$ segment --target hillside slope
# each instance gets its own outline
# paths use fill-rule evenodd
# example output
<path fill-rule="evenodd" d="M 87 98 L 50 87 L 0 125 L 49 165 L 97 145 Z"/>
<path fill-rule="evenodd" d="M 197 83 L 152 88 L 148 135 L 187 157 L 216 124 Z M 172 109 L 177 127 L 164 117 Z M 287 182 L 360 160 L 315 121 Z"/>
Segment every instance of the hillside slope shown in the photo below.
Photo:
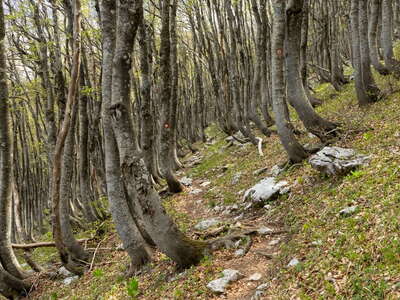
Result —
<path fill-rule="evenodd" d="M 358 108 L 355 97 L 353 83 L 349 84 L 339 94 L 328 85 L 321 85 L 316 89 L 317 95 L 325 103 L 317 109 L 322 115 L 341 124 L 342 134 L 334 145 L 353 149 L 372 156 L 370 164 L 341 178 L 329 178 L 321 175 L 306 162 L 292 166 L 277 177 L 291 184 L 291 192 L 256 210 L 243 213 L 233 205 L 242 203 L 243 192 L 268 175 L 268 171 L 255 175 L 255 171 L 264 168 L 270 169 L 275 165 L 285 161 L 285 154 L 276 135 L 264 140 L 264 156 L 260 157 L 256 148 L 249 144 L 227 147 L 224 134 L 212 126 L 209 130 L 210 143 L 198 145 L 200 153 L 185 158 L 186 165 L 195 164 L 179 172 L 179 177 L 190 177 L 194 181 L 182 194 L 164 199 L 166 208 L 185 232 L 193 238 L 209 238 L 224 234 L 228 228 L 258 228 L 266 226 L 276 231 L 278 235 L 252 236 L 252 243 L 245 239 L 240 242 L 249 252 L 243 256 L 235 256 L 236 249 L 223 249 L 204 259 L 201 264 L 181 273 L 175 270 L 172 262 L 162 254 L 157 254 L 155 261 L 133 280 L 126 281 L 121 274 L 128 263 L 128 258 L 123 252 L 116 250 L 120 243 L 111 224 L 101 224 L 106 235 L 91 246 L 96 253 L 90 272 L 67 286 L 60 281 L 38 280 L 38 288 L 29 299 L 249 299 L 260 284 L 268 283 L 262 299 L 400 299 L 400 293 L 400 126 L 400 103 L 399 82 L 391 77 L 381 77 L 377 75 L 378 83 L 386 96 L 378 103 L 363 109 Z M 209 281 L 220 277 L 221 271 L 228 268 L 239 270 L 246 277 L 228 286 L 226 294 L 219 296 L 213 294 L 206 286 Z M 200 232 L 193 227 L 198 222 L 213 217 L 219 218 L 220 223 L 215 231 Z M 35 250 L 34 257 L 43 263 L 50 257 L 55 258 L 53 250 Z M 342 217 L 338 214 L 344 207 L 357 205 L 356 213 L 348 217 Z M 313 143 L 318 141 L 303 133 L 300 139 L 302 143 Z M 247 280 L 253 273 L 260 273 L 263 277 L 255 282 Z M 301 262 L 294 267 L 286 267 L 294 257 Z M 296 127 L 304 130 L 299 122 L 295 121 Z M 227 213 L 226 206 L 235 212 Z"/>

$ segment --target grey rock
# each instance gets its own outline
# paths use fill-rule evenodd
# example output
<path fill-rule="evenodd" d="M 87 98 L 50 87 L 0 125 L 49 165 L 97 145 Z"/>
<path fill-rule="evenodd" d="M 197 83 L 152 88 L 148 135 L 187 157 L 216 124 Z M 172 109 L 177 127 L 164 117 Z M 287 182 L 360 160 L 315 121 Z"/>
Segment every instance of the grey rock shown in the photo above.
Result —
<path fill-rule="evenodd" d="M 273 207 L 269 204 L 267 204 L 263 207 L 267 210 L 273 209 L 271 208 Z"/>
<path fill-rule="evenodd" d="M 322 245 L 322 240 L 315 240 L 317 241 L 313 241 L 311 244 L 315 246 L 318 246 Z"/>
<path fill-rule="evenodd" d="M 70 277 L 74 275 L 74 274 L 69 271 L 63 266 L 56 272 L 60 275 L 66 277 Z"/>
<path fill-rule="evenodd" d="M 262 278 L 262 274 L 260 273 L 256 273 L 252 274 L 251 276 L 249 276 L 248 280 L 251 281 L 258 281 Z"/>
<path fill-rule="evenodd" d="M 297 258 L 292 258 L 288 264 L 287 266 L 289 267 L 293 267 L 298 265 L 300 262 Z"/>
<path fill-rule="evenodd" d="M 279 175 L 283 172 L 283 169 L 278 166 L 279 165 L 274 165 L 271 169 L 269 173 L 271 175 L 275 177 Z"/>
<path fill-rule="evenodd" d="M 266 235 L 274 231 L 274 230 L 268 227 L 264 227 L 266 226 L 259 228 L 257 231 L 258 234 L 262 235 Z"/>
<path fill-rule="evenodd" d="M 270 241 L 268 245 L 270 246 L 274 246 L 279 244 L 280 243 L 280 239 L 277 239 Z"/>
<path fill-rule="evenodd" d="M 261 300 L 263 295 L 264 295 L 264 291 L 256 290 L 254 294 L 250 299 L 253 300 Z"/>
<path fill-rule="evenodd" d="M 190 191 L 189 194 L 196 195 L 200 194 L 202 191 L 201 189 L 194 189 Z"/>
<path fill-rule="evenodd" d="M 352 206 L 345 208 L 340 211 L 339 214 L 339 215 L 344 216 L 349 216 L 353 214 L 357 211 L 358 206 Z"/>
<path fill-rule="evenodd" d="M 365 165 L 369 162 L 370 158 L 369 156 L 361 155 L 357 154 L 354 149 L 349 149 L 337 147 L 325 147 L 310 158 L 309 162 L 313 168 L 319 171 L 324 174 L 332 176 L 343 175 L 361 166 Z"/>
<path fill-rule="evenodd" d="M 184 177 L 180 179 L 180 181 L 183 185 L 188 186 L 192 185 L 193 180 L 191 178 L 187 177 Z"/>
<path fill-rule="evenodd" d="M 250 200 L 254 203 L 258 203 L 263 202 L 270 200 L 275 196 L 279 194 L 288 184 L 288 182 L 284 181 L 275 182 L 277 181 L 274 177 L 267 177 L 245 192 L 243 199 L 245 201 Z"/>
<path fill-rule="evenodd" d="M 240 179 L 242 175 L 242 173 L 240 172 L 238 173 L 236 173 L 233 178 L 231 182 L 232 185 L 234 185 L 238 184 Z"/>
<path fill-rule="evenodd" d="M 68 277 L 63 280 L 63 284 L 65 285 L 69 285 L 73 282 L 79 279 L 79 276 L 71 276 L 73 277 Z"/>
<path fill-rule="evenodd" d="M 308 135 L 309 138 L 319 138 L 317 136 L 309 132 Z"/>
<path fill-rule="evenodd" d="M 220 222 L 219 220 L 215 218 L 210 218 L 212 219 L 207 219 L 202 221 L 197 224 L 196 224 L 194 228 L 197 230 L 205 230 L 209 228 L 217 225 L 221 223 Z"/>
<path fill-rule="evenodd" d="M 222 272 L 223 273 L 223 277 L 212 281 L 207 284 L 208 288 L 215 293 L 220 294 L 225 292 L 225 289 L 229 283 L 236 281 L 242 278 L 243 278 L 243 276 L 239 271 L 230 269 L 227 269 Z"/>
<path fill-rule="evenodd" d="M 239 249 L 235 251 L 234 255 L 237 257 L 239 257 L 244 256 L 245 252 L 244 249 Z"/>
<path fill-rule="evenodd" d="M 257 287 L 257 290 L 262 291 L 266 290 L 269 286 L 269 284 L 268 283 L 264 283 L 260 285 Z"/>
<path fill-rule="evenodd" d="M 225 292 L 225 288 L 229 283 L 229 281 L 224 277 L 212 281 L 207 284 L 207 288 L 208 288 L 213 292 L 218 294 L 223 293 Z"/>
<path fill-rule="evenodd" d="M 228 279 L 230 283 L 238 280 L 244 277 L 245 276 L 238 271 L 239 270 L 230 269 L 226 269 L 222 272 L 224 276 L 224 277 Z"/>

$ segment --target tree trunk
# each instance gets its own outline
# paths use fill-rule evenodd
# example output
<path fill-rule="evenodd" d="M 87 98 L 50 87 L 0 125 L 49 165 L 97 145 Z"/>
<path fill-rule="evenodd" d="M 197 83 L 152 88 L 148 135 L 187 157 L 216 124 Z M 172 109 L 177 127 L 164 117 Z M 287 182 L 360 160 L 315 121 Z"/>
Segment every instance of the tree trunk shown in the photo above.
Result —
<path fill-rule="evenodd" d="M 172 83 L 171 68 L 171 52 L 170 29 L 170 0 L 163 0 L 162 11 L 162 22 L 160 52 L 160 58 L 161 96 L 160 95 L 162 113 L 161 134 L 161 148 L 160 155 L 162 168 L 162 172 L 167 182 L 170 192 L 175 193 L 179 193 L 184 189 L 173 173 L 172 169 L 173 165 L 173 151 L 171 142 L 174 128 L 174 124 L 172 123 L 171 98 Z"/>
<path fill-rule="evenodd" d="M 12 157 L 10 129 L 8 89 L 7 84 L 5 45 L 5 29 L 3 5 L 2 0 L 0 0 L 0 165 L 0 256 L 0 293 L 12 300 L 13 295 L 26 289 L 29 289 L 30 286 L 22 281 L 27 275 L 22 271 L 12 249 L 10 237 L 11 233 L 11 194 L 12 190 L 11 169 Z"/>
<path fill-rule="evenodd" d="M 368 27 L 368 36 L 371 62 L 375 69 L 382 75 L 388 75 L 390 70 L 379 61 L 379 53 L 377 36 L 380 8 L 380 0 L 372 0 L 371 2 L 370 17 L 370 21 Z"/>
<path fill-rule="evenodd" d="M 368 39 L 368 26 L 367 5 L 367 1 L 359 0 L 359 37 L 361 60 L 361 64 L 363 83 L 367 93 L 373 102 L 378 101 L 380 97 L 380 91 L 376 84 L 372 75 L 371 67 L 370 54 Z"/>
<path fill-rule="evenodd" d="M 113 130 L 113 124 L 110 113 L 111 103 L 115 107 L 115 102 L 120 101 L 119 105 L 125 108 L 124 114 L 130 106 L 130 80 L 131 58 L 134 40 L 139 20 L 131 19 L 129 6 L 132 1 L 128 1 L 124 5 L 118 2 L 118 11 L 114 0 L 102 0 L 101 5 L 101 19 L 103 35 L 103 55 L 102 88 L 103 107 L 102 114 L 105 139 L 105 156 L 107 189 L 111 212 L 118 233 L 131 260 L 129 273 L 132 273 L 150 260 L 151 253 L 134 220 L 124 184 L 122 180 L 121 164 L 125 163 L 131 149 L 128 144 L 118 145 L 114 131 L 119 132 L 117 128 Z M 130 133 L 120 133 L 127 138 L 126 143 L 132 141 Z M 122 124 L 131 129 L 131 124 Z"/>
<path fill-rule="evenodd" d="M 392 0 L 382 0 L 382 37 L 383 55 L 386 67 L 398 77 L 400 77 L 400 62 L 394 58 L 393 45 L 393 5 Z"/>
<path fill-rule="evenodd" d="M 288 98 L 290 103 L 296 110 L 301 120 L 308 131 L 319 137 L 321 141 L 325 141 L 331 137 L 336 135 L 335 132 L 337 125 L 320 117 L 314 110 L 306 95 L 300 73 L 300 42 L 301 36 L 299 33 L 301 30 L 303 0 L 294 1 L 290 0 L 286 9 L 287 23 L 287 35 L 286 46 L 287 50 L 286 63 L 287 80 L 291 83 L 287 85 Z"/>
<path fill-rule="evenodd" d="M 276 120 L 276 123 L 280 139 L 289 157 L 290 161 L 297 163 L 302 161 L 308 156 L 305 150 L 297 141 L 292 130 L 292 127 L 289 121 L 285 116 L 284 76 L 284 54 L 285 24 L 286 24 L 285 17 L 285 2 L 280 0 L 273 0 L 272 3 L 274 11 L 272 44 L 272 88 L 273 108 Z"/>
<path fill-rule="evenodd" d="M 351 26 L 352 48 L 352 52 L 353 64 L 355 76 L 355 84 L 358 101 L 359 105 L 363 106 L 374 102 L 374 98 L 369 95 L 368 94 L 364 86 L 362 66 L 360 45 L 359 22 L 359 0 L 351 0 L 351 5 L 350 16 Z"/>

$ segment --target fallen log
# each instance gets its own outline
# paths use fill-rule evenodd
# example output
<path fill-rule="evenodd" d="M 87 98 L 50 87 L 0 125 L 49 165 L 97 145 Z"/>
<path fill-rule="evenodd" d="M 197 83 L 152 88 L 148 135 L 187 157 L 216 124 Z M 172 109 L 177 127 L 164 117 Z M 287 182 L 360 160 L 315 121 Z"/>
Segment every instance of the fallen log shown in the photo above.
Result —
<path fill-rule="evenodd" d="M 12 244 L 12 248 L 17 249 L 32 249 L 48 247 L 55 247 L 55 242 L 37 242 L 39 243 L 21 244 Z M 76 241 L 78 241 L 78 243 L 83 243 L 88 241 L 91 239 L 81 239 Z"/>

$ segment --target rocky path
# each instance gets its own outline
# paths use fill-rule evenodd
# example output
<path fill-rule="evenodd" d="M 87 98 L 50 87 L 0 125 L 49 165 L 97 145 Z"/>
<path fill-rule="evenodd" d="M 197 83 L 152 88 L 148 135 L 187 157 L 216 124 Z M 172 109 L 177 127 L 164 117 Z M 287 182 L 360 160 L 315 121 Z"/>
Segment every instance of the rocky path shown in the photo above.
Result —
<path fill-rule="evenodd" d="M 262 299 L 263 292 L 268 286 L 267 279 L 269 275 L 272 261 L 278 254 L 280 243 L 284 240 L 285 234 L 279 224 L 269 222 L 262 213 L 266 210 L 262 206 L 256 209 L 251 209 L 256 202 L 250 199 L 242 203 L 230 205 L 222 205 L 210 208 L 203 196 L 206 191 L 214 186 L 211 180 L 193 180 L 183 176 L 182 181 L 186 186 L 185 194 L 176 196 L 174 206 L 195 221 L 193 226 L 189 229 L 189 233 L 195 238 L 203 237 L 212 238 L 223 236 L 229 232 L 239 232 L 251 228 L 259 229 L 256 234 L 247 236 L 247 239 L 240 239 L 234 242 L 226 248 L 217 251 L 214 255 L 214 265 L 228 273 L 233 273 L 238 275 L 217 277 L 208 284 L 208 288 L 215 294 L 211 299 L 215 300 L 220 299 Z M 279 187 L 276 191 L 266 190 L 248 191 L 249 199 L 253 194 L 257 197 L 267 196 L 265 192 L 270 193 L 269 197 L 280 191 Z M 279 234 L 270 234 L 275 232 Z"/>

